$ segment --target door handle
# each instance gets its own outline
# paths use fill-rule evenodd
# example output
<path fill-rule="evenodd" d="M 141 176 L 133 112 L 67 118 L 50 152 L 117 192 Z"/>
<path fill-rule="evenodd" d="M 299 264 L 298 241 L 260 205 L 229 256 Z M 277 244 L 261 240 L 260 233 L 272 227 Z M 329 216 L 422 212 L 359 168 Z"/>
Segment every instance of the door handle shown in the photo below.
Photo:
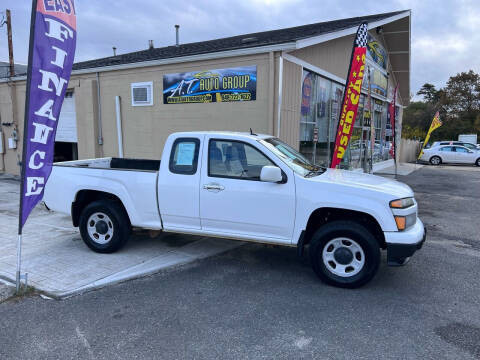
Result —
<path fill-rule="evenodd" d="M 212 184 L 205 184 L 203 185 L 203 189 L 210 191 L 217 192 L 222 191 L 226 188 L 225 187 L 219 184 L 215 184 L 211 183 Z"/>

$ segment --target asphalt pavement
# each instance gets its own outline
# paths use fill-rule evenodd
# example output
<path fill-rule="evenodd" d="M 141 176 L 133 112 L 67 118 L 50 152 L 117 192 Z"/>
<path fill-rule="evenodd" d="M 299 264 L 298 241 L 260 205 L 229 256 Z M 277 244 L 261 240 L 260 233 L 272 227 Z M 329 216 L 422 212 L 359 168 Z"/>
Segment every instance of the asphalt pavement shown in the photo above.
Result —
<path fill-rule="evenodd" d="M 429 235 L 424 247 L 405 267 L 392 268 L 385 266 L 385 255 L 377 276 L 362 289 L 350 290 L 333 288 L 321 283 L 310 268 L 307 258 L 298 259 L 294 248 L 279 248 L 250 244 L 219 255 L 145 278 L 127 282 L 64 300 L 45 300 L 37 296 L 11 300 L 0 304 L 0 359 L 64 359 L 75 358 L 98 359 L 301 359 L 460 359 L 480 359 L 480 172 L 469 168 L 436 168 L 427 166 L 399 180 L 409 183 L 416 192 L 420 215 L 427 227 Z"/>

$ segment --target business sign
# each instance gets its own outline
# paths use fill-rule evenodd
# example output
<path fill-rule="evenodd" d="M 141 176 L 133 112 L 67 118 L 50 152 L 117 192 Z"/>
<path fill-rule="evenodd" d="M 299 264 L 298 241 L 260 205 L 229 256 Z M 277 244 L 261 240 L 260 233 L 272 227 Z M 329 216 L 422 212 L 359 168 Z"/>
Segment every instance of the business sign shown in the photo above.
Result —
<path fill-rule="evenodd" d="M 371 60 L 379 65 L 384 69 L 388 68 L 387 67 L 387 53 L 386 51 L 380 43 L 374 37 L 369 34 L 368 33 L 367 44 L 367 59 Z"/>
<path fill-rule="evenodd" d="M 168 74 L 163 76 L 163 100 L 164 104 L 201 103 L 221 102 L 244 101 L 249 101 L 256 100 L 257 66 L 245 66 L 225 69 L 218 69 L 195 72 Z"/>
<path fill-rule="evenodd" d="M 354 42 L 345 90 L 343 98 L 337 131 L 334 152 L 331 161 L 330 167 L 335 168 L 339 165 L 343 158 L 352 135 L 355 121 L 357 114 L 359 103 L 363 79 L 365 74 L 366 50 L 366 46 L 368 30 L 368 25 L 365 21 L 358 28 Z"/>
<path fill-rule="evenodd" d="M 28 216 L 37 203 L 42 199 L 44 187 L 51 172 L 54 152 L 55 136 L 60 113 L 70 77 L 76 46 L 76 18 L 74 0 L 53 1 L 45 0 L 38 1 L 34 0 L 32 6 L 29 59 L 27 75 L 27 85 L 25 111 L 23 158 L 22 163 L 22 176 L 20 206 L 19 235 Z"/>
<path fill-rule="evenodd" d="M 367 67 L 370 72 L 370 78 L 366 77 L 364 78 L 363 87 L 367 91 L 369 88 L 371 82 L 371 92 L 380 96 L 387 97 L 388 93 L 388 77 L 381 71 L 370 64 L 367 63 Z"/>

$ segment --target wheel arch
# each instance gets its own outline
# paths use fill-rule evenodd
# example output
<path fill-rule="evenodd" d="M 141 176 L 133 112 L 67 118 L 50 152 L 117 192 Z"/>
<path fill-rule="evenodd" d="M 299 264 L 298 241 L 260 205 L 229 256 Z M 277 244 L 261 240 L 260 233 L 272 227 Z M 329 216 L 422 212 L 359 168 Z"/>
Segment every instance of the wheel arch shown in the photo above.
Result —
<path fill-rule="evenodd" d="M 84 208 L 89 204 L 95 201 L 100 200 L 107 200 L 112 201 L 116 203 L 121 206 L 131 224 L 131 220 L 128 213 L 128 212 L 120 198 L 116 195 L 111 193 L 98 190 L 84 189 L 77 192 L 71 206 L 71 214 L 73 225 L 78 228 L 80 220 L 80 216 Z"/>
<path fill-rule="evenodd" d="M 315 231 L 322 226 L 333 221 L 342 220 L 346 220 L 353 221 L 366 227 L 375 237 L 381 249 L 386 249 L 386 243 L 383 231 L 379 223 L 375 217 L 370 214 L 360 211 L 328 207 L 323 207 L 315 209 L 310 215 L 305 229 L 302 233 L 298 242 L 299 252 L 301 255 L 303 252 L 303 247 L 309 243 Z"/>

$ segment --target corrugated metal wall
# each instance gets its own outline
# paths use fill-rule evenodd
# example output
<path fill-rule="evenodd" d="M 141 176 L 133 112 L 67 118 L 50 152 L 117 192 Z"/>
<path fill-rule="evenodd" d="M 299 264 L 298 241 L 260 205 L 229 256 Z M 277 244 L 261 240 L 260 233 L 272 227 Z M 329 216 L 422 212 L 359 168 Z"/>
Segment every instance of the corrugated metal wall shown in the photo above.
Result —
<path fill-rule="evenodd" d="M 280 138 L 298 150 L 299 144 L 300 109 L 301 103 L 301 91 L 302 71 L 302 67 L 289 61 L 283 60 L 283 82 L 281 112 Z"/>

